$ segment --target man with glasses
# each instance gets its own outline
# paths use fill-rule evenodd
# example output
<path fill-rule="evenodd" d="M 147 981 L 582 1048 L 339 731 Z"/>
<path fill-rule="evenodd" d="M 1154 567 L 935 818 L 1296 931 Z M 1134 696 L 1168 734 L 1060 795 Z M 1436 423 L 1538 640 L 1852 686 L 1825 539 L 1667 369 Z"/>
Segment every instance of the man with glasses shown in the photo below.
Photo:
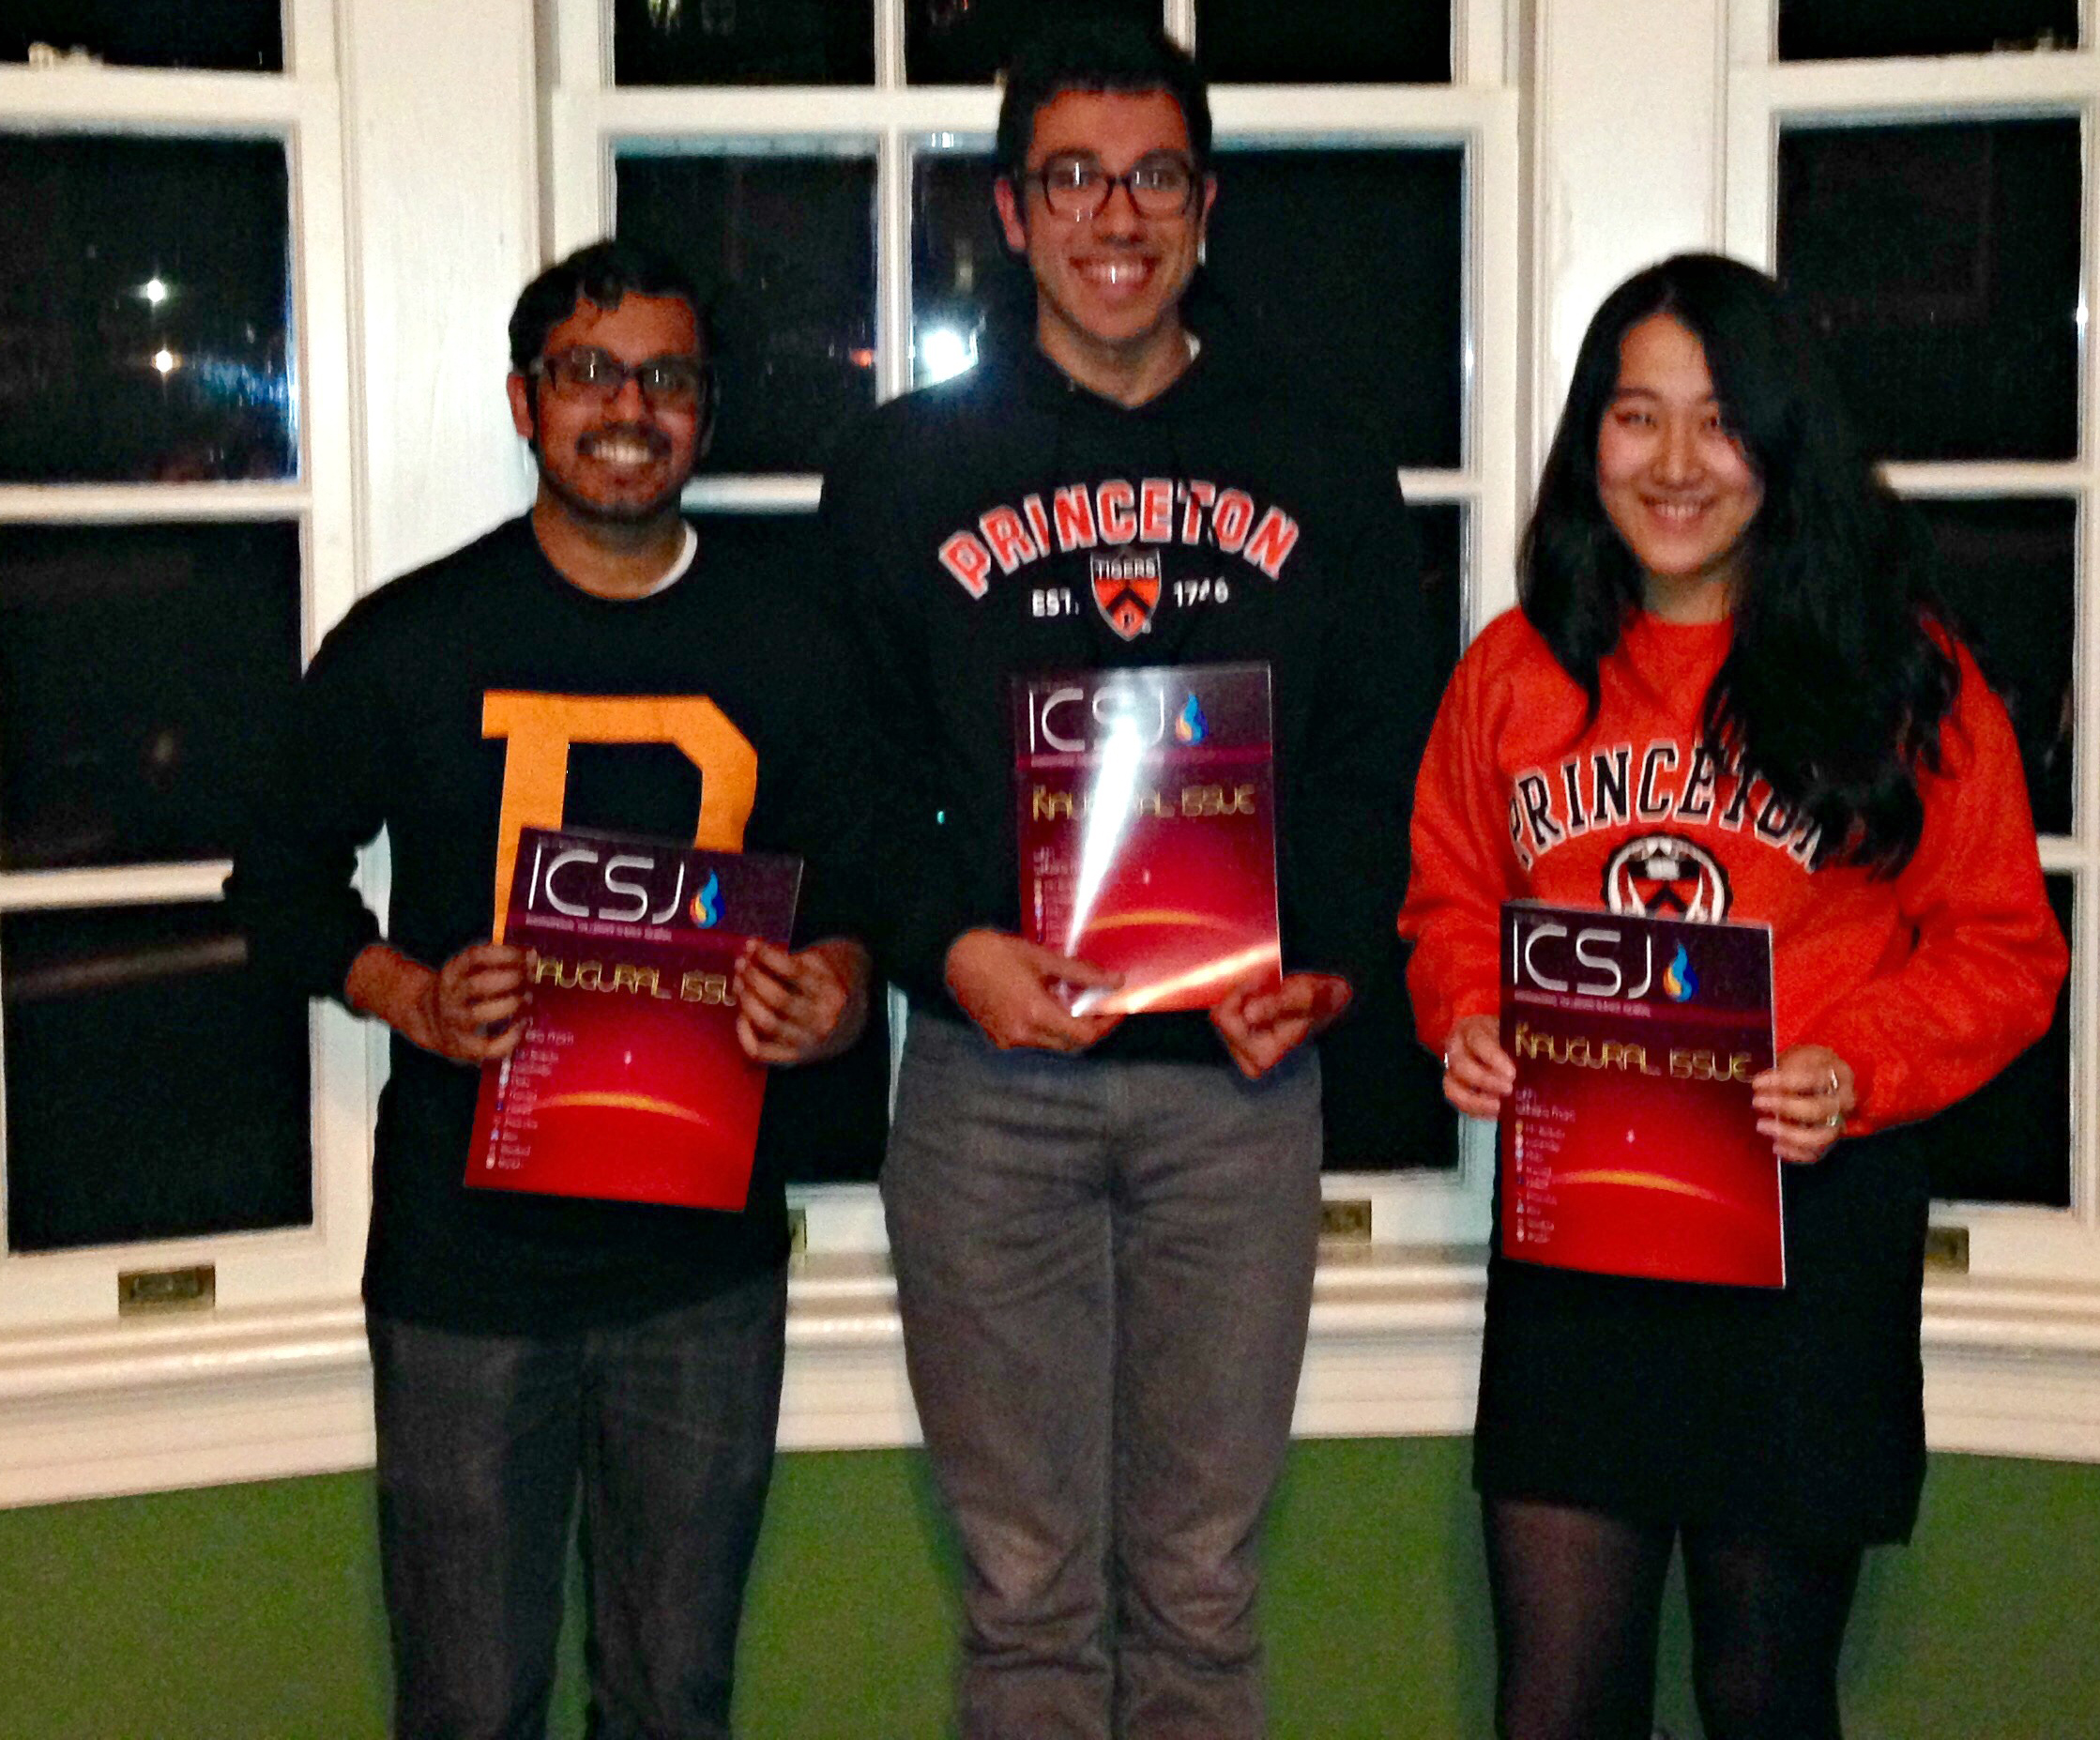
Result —
<path fill-rule="evenodd" d="M 1255 1600 L 1257 1524 L 1285 1457 L 1311 1295 L 1319 1214 L 1320 1076 L 1312 1040 L 1385 958 L 1402 886 L 1407 792 L 1435 700 L 1432 647 L 1394 474 L 1358 438 L 1294 404 L 1258 351 L 1207 323 L 1201 346 L 1182 315 L 1217 191 L 1205 87 L 1187 57 L 1154 32 L 1072 13 L 1019 52 L 1009 69 L 998 128 L 997 221 L 1033 280 L 1032 329 L 989 344 L 975 372 L 882 408 L 832 469 L 824 496 L 837 584 L 871 672 L 879 743 L 908 873 L 890 878 L 886 938 L 912 1008 L 883 1183 L 914 1397 L 966 1560 L 960 1712 L 966 1740 L 1122 1735 L 1240 1740 L 1264 1732 Z M 1114 976 L 1021 937 L 1008 683 L 1023 674 L 1253 662 L 1271 672 L 1285 974 L 1234 984 L 1209 1014 L 1075 1014 L 1073 992 Z"/>
<path fill-rule="evenodd" d="M 742 1048 L 768 1064 L 816 1062 L 849 1046 L 864 1022 L 869 961 L 843 934 L 866 786 L 836 705 L 839 664 L 786 572 L 711 561 L 677 505 L 713 423 L 708 349 L 695 294 L 673 264 L 629 244 L 599 244 L 558 263 L 525 289 L 510 323 L 510 408 L 540 470 L 531 511 L 364 600 L 325 640 L 304 682 L 288 764 L 229 885 L 263 963 L 393 1028 L 391 1078 L 380 1103 L 364 1295 L 374 1373 L 381 1557 L 396 1667 L 396 1733 L 461 1740 L 544 1734 L 571 1523 L 581 1492 L 593 1733 L 606 1740 L 726 1735 L 738 1616 L 770 1469 L 783 1365 L 787 1221 L 777 1158 L 766 1142 L 741 1214 L 464 1188 L 479 1066 L 511 1053 L 529 1013 L 520 951 L 486 941 L 522 826 L 614 829 L 686 844 L 801 853 L 805 869 L 797 952 L 754 944 L 736 969 Z M 391 902 L 386 933 L 351 885 L 355 851 L 385 827 L 391 842 Z"/>

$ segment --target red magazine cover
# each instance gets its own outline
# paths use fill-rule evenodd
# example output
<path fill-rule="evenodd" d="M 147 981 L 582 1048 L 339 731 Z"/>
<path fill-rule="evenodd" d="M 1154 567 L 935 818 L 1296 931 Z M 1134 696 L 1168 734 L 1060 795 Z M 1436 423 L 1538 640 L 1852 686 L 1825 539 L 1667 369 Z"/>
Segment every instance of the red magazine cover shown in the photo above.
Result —
<path fill-rule="evenodd" d="M 631 836 L 525 829 L 521 833 L 503 938 L 528 952 L 529 1026 L 515 1051 L 483 1070 L 465 1182 L 469 1186 L 739 1211 L 747 1198 L 767 1070 L 745 1056 L 736 1041 L 731 970 L 747 938 L 789 940 L 801 868 L 796 858 L 708 851 Z"/>
<path fill-rule="evenodd" d="M 1502 908 L 1500 1040 L 1516 1065 L 1516 1085 L 1500 1119 L 1499 1211 L 1504 1257 L 1611 1274 L 1773 1288 L 1785 1285 L 1780 1166 L 1770 1140 L 1756 1132 L 1749 1080 L 1774 1061 L 1770 929 L 1758 924 L 1687 923 L 1513 901 Z"/>
<path fill-rule="evenodd" d="M 1233 983 L 1253 971 L 1280 979 L 1270 674 L 1265 664 L 1139 668 L 1015 678 L 1012 686 L 1022 929 L 1029 939 L 1124 975 L 1119 989 L 1076 996 L 1073 1010 L 1121 1013 L 1210 1008 Z"/>

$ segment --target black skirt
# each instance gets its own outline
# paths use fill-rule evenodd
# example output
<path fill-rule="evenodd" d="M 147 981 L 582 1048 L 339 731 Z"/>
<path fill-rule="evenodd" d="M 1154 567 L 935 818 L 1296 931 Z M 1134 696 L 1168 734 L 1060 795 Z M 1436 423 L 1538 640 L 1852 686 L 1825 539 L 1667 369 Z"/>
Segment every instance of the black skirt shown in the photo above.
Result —
<path fill-rule="evenodd" d="M 1788 1287 L 1782 1291 L 1606 1277 L 1492 1259 L 1474 1458 L 1474 1484 L 1484 1495 L 1566 1503 L 1648 1523 L 1738 1530 L 1807 1543 L 1906 1541 L 1914 1523 L 1925 1464 L 1920 1324 L 1922 1264 L 1929 1190 L 1919 1144 L 1902 1130 L 1841 1142 L 1818 1165 L 1785 1168 Z"/>

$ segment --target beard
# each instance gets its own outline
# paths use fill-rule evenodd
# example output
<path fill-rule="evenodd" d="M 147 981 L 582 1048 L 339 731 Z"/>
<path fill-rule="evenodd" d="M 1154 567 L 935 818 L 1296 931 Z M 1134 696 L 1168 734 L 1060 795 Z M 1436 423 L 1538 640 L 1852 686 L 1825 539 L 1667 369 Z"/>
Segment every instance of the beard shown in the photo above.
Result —
<path fill-rule="evenodd" d="M 536 423 L 530 446 L 541 485 L 580 521 L 610 527 L 632 527 L 649 524 L 676 511 L 687 477 L 674 478 L 653 496 L 637 498 L 598 496 L 579 487 L 549 462 Z M 578 442 L 580 450 L 602 437 L 622 436 L 645 442 L 655 456 L 668 455 L 671 440 L 653 425 L 626 423 L 591 432 Z"/>

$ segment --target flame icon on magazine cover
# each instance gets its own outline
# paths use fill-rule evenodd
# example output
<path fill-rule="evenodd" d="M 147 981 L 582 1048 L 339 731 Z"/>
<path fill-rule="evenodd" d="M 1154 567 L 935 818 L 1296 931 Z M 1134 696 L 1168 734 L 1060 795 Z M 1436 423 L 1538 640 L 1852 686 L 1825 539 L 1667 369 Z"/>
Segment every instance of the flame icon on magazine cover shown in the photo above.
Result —
<path fill-rule="evenodd" d="M 1200 744 L 1208 735 L 1208 725 L 1196 695 L 1191 692 L 1184 707 L 1175 720 L 1174 732 L 1177 741 L 1185 744 Z"/>
<path fill-rule="evenodd" d="M 696 893 L 690 906 L 690 912 L 695 925 L 701 928 L 712 928 L 721 921 L 721 899 L 719 877 L 715 872 L 710 871 L 705 883 Z"/>
<path fill-rule="evenodd" d="M 1663 982 L 1666 993 L 1675 1001 L 1685 1002 L 1695 997 L 1698 989 L 1698 982 L 1691 968 L 1684 944 L 1680 943 L 1671 961 L 1666 969 Z"/>

